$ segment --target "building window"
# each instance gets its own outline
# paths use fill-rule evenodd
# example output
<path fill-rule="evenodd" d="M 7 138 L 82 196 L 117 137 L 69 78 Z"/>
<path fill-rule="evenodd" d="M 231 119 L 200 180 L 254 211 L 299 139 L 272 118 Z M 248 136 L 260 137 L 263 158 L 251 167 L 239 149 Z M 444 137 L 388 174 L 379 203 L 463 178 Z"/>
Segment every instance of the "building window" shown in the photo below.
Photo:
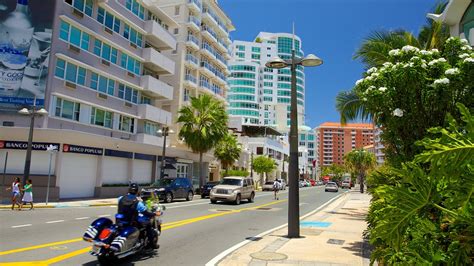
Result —
<path fill-rule="evenodd" d="M 237 45 L 236 47 L 238 51 L 245 51 L 245 46 L 241 45 Z"/>
<path fill-rule="evenodd" d="M 64 79 L 72 83 L 76 84 L 85 85 L 86 71 L 86 69 L 77 66 L 61 59 L 57 59 L 56 67 L 55 72 L 55 76 L 59 78 Z"/>
<path fill-rule="evenodd" d="M 120 115 L 119 126 L 119 130 L 128 132 L 133 133 L 134 131 L 134 119 L 130 117 L 122 115 Z"/>
<path fill-rule="evenodd" d="M 89 48 L 90 35 L 82 31 L 66 22 L 62 21 L 61 22 L 60 27 L 60 31 L 59 38 L 75 46 L 87 51 Z"/>
<path fill-rule="evenodd" d="M 136 59 L 124 53 L 121 53 L 121 55 L 120 66 L 128 71 L 137 75 L 140 75 L 141 73 L 141 62 Z"/>
<path fill-rule="evenodd" d="M 146 121 L 145 120 L 144 127 L 144 133 L 148 135 L 158 136 L 157 131 L 159 130 L 159 126 L 158 124 Z"/>
<path fill-rule="evenodd" d="M 101 7 L 99 7 L 98 10 L 97 21 L 104 25 L 106 27 L 116 32 L 116 33 L 120 33 L 120 29 L 121 21 L 113 15 L 107 11 L 106 11 Z"/>
<path fill-rule="evenodd" d="M 119 98 L 123 99 L 126 101 L 137 104 L 138 99 L 138 91 L 134 89 L 129 87 L 122 84 L 119 84 L 119 89 L 118 94 Z"/>
<path fill-rule="evenodd" d="M 143 37 L 142 34 L 133 28 L 132 28 L 127 24 L 125 24 L 124 28 L 123 37 L 127 39 L 132 43 L 139 47 L 142 47 L 142 41 Z"/>
<path fill-rule="evenodd" d="M 241 58 L 245 58 L 245 53 L 239 52 L 236 53 L 237 57 Z"/>
<path fill-rule="evenodd" d="M 253 59 L 260 59 L 260 55 L 258 54 L 252 54 L 251 57 Z"/>
<path fill-rule="evenodd" d="M 138 17 L 143 20 L 145 17 L 145 11 L 144 7 L 135 0 L 126 0 L 125 7 Z"/>
<path fill-rule="evenodd" d="M 56 101 L 56 105 L 55 116 L 64 118 L 72 120 L 79 121 L 80 105 L 81 104 L 59 98 L 57 98 Z"/>
<path fill-rule="evenodd" d="M 103 59 L 112 63 L 117 64 L 118 50 L 115 48 L 97 39 L 95 39 L 94 44 L 94 54 Z"/>
<path fill-rule="evenodd" d="M 88 16 L 92 16 L 93 4 L 93 0 L 65 0 L 66 3 L 72 6 L 76 9 L 88 15 Z"/>
<path fill-rule="evenodd" d="M 92 72 L 91 75 L 90 88 L 98 91 L 105 94 L 110 94 L 108 95 L 114 96 L 115 88 L 115 81 L 111 79 L 109 79 L 105 77 Z"/>
<path fill-rule="evenodd" d="M 180 6 L 175 6 L 175 15 L 179 15 L 180 10 Z"/>
<path fill-rule="evenodd" d="M 112 128 L 113 123 L 112 122 L 113 113 L 111 112 L 100 109 L 93 107 L 92 106 L 91 117 L 91 124 L 104 127 L 111 128 Z"/>
<path fill-rule="evenodd" d="M 143 95 L 141 95 L 140 100 L 140 104 L 147 104 L 151 105 L 151 98 L 147 96 Z"/>
<path fill-rule="evenodd" d="M 179 28 L 175 28 L 174 30 L 174 34 L 177 35 L 179 32 Z"/>

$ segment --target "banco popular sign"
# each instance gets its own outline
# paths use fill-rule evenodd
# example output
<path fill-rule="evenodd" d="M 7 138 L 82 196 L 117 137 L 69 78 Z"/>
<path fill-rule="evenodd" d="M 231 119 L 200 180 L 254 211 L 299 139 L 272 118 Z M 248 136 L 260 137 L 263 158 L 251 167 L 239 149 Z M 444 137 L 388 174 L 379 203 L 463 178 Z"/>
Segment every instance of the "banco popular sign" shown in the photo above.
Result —
<path fill-rule="evenodd" d="M 98 155 L 102 155 L 103 153 L 103 149 L 101 148 L 90 147 L 74 145 L 67 144 L 63 144 L 63 152 L 78 153 L 83 154 Z"/>
<path fill-rule="evenodd" d="M 28 142 L 14 141 L 10 141 L 0 140 L 0 149 L 11 149 L 22 150 L 26 150 L 28 146 Z M 52 145 L 53 146 L 59 147 L 59 143 L 49 143 L 37 142 L 33 142 L 32 145 L 32 150 L 37 150 L 46 151 L 48 146 Z"/>

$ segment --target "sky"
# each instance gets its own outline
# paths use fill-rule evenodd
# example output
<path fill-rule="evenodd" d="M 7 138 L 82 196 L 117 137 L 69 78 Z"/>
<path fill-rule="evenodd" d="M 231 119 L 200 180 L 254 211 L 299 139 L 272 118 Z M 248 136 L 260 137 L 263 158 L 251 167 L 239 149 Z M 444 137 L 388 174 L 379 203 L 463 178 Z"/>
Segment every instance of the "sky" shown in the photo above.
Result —
<path fill-rule="evenodd" d="M 437 4 L 436 0 L 218 0 L 219 4 L 232 21 L 236 29 L 231 34 L 231 40 L 253 41 L 256 35 L 261 31 L 272 32 L 291 32 L 293 21 L 295 25 L 295 32 L 302 40 L 302 48 L 305 54 L 314 53 L 324 61 L 323 65 L 305 69 L 306 81 L 305 108 L 307 125 L 313 128 L 326 121 L 339 122 L 339 116 L 335 107 L 335 97 L 339 91 L 350 90 L 357 79 L 361 78 L 364 68 L 361 62 L 353 59 L 353 55 L 362 42 L 372 31 L 384 29 L 389 30 L 404 29 L 417 34 L 420 28 L 426 21 L 426 14 Z"/>

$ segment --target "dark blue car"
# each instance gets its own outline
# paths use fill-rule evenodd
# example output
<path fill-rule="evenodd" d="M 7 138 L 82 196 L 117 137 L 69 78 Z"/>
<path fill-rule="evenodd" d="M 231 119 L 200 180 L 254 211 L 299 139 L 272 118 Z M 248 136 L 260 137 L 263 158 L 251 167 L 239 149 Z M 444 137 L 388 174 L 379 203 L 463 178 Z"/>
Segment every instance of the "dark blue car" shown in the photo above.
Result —
<path fill-rule="evenodd" d="M 185 198 L 188 202 L 192 200 L 194 195 L 193 191 L 193 187 L 189 178 L 168 178 L 160 179 L 157 181 L 149 188 L 146 190 L 152 189 L 156 191 L 158 195 L 160 200 L 162 200 L 167 203 L 171 203 L 174 199 Z"/>
<path fill-rule="evenodd" d="M 209 182 L 204 185 L 201 189 L 201 198 L 204 198 L 210 196 L 210 192 L 213 187 L 219 184 L 218 180 L 213 182 Z"/>

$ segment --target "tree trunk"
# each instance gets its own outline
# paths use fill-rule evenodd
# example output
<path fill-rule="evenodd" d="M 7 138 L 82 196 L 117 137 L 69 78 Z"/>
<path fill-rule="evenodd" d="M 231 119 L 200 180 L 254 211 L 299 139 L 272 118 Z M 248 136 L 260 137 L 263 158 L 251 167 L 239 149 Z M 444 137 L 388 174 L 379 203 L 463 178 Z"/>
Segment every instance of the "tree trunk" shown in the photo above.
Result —
<path fill-rule="evenodd" d="M 204 169 L 203 164 L 203 154 L 204 153 L 200 152 L 199 157 L 199 188 L 202 188 L 204 185 L 205 180 L 203 172 Z"/>
<path fill-rule="evenodd" d="M 360 193 L 364 193 L 364 174 L 362 173 L 360 173 Z"/>

